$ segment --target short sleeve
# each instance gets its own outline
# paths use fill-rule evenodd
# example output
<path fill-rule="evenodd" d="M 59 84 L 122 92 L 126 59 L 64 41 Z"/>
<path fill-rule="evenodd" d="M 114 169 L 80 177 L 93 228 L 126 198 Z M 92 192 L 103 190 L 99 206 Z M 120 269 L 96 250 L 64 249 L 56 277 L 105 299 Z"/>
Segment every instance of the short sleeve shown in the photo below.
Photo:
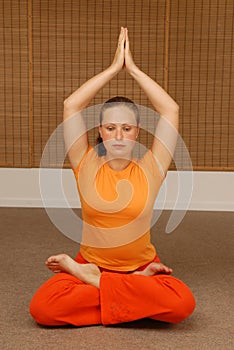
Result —
<path fill-rule="evenodd" d="M 78 178 L 78 174 L 81 167 L 86 163 L 87 163 L 87 160 L 90 156 L 90 154 L 96 153 L 93 147 L 91 146 L 89 146 L 86 151 L 84 155 L 76 168 L 72 169 L 74 173 L 76 179 Z"/>
<path fill-rule="evenodd" d="M 160 163 L 157 159 L 153 154 L 151 150 L 148 150 L 140 161 L 140 164 L 145 168 L 155 177 L 160 178 L 160 179 L 162 183 L 165 178 L 165 174 Z"/>

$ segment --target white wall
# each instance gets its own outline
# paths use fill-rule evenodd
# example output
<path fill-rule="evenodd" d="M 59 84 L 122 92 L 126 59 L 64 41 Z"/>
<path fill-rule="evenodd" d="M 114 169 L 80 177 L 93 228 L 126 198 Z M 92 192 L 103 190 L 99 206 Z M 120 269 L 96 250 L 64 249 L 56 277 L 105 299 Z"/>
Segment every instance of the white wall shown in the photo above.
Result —
<path fill-rule="evenodd" d="M 19 207 L 65 207 L 69 206 L 74 207 L 80 207 L 80 203 L 72 170 L 66 169 L 22 169 L 0 168 L 0 206 Z M 160 192 L 154 207 L 160 209 L 202 210 L 221 211 L 234 211 L 234 172 L 169 172 Z M 44 204 L 41 195 L 41 190 L 43 194 Z"/>

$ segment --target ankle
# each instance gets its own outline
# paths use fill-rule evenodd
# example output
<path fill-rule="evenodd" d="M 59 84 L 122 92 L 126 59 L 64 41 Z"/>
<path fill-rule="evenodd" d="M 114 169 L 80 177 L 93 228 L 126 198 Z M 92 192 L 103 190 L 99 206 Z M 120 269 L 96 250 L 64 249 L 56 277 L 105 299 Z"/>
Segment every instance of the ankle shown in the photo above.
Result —
<path fill-rule="evenodd" d="M 99 289 L 100 289 L 100 276 L 92 276 L 89 278 L 88 279 L 87 283 Z"/>

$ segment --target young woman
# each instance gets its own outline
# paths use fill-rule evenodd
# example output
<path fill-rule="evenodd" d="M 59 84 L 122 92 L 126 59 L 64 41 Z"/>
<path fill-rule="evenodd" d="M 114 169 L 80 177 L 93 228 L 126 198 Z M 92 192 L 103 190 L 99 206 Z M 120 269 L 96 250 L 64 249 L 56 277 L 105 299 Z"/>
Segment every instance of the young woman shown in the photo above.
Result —
<path fill-rule="evenodd" d="M 189 288 L 181 281 L 171 275 L 172 269 L 161 263 L 155 249 L 150 240 L 150 226 L 155 198 L 168 170 L 176 143 L 178 124 L 178 104 L 154 81 L 137 67 L 133 60 L 129 47 L 128 30 L 121 27 L 116 53 L 112 64 L 107 69 L 90 79 L 71 95 L 64 103 L 64 115 L 65 123 L 77 114 L 76 122 L 79 138 L 74 142 L 70 142 L 75 132 L 73 127 L 65 127 L 65 144 L 73 143 L 69 148 L 68 154 L 76 179 L 81 201 L 84 225 L 80 251 L 75 260 L 65 254 L 48 257 L 46 266 L 56 274 L 40 287 L 33 297 L 30 306 L 30 313 L 39 324 L 54 326 L 70 324 L 80 326 L 99 324 L 105 325 L 131 321 L 146 317 L 151 319 L 174 323 L 182 321 L 193 312 L 195 305 L 194 298 Z M 82 111 L 102 88 L 124 68 L 131 75 L 143 90 L 158 113 L 162 116 L 158 122 L 152 147 L 141 159 L 132 159 L 132 153 L 140 128 L 139 112 L 137 106 L 127 98 L 115 97 L 104 103 L 101 111 L 99 131 L 102 143 L 102 156 L 89 145 L 84 121 L 78 112 Z"/>

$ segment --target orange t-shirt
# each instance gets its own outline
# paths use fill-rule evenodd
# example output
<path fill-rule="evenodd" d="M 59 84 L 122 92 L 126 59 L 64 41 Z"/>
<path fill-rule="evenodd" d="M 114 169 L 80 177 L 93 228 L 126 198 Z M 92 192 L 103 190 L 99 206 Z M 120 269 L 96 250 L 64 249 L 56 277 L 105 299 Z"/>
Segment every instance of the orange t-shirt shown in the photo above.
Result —
<path fill-rule="evenodd" d="M 133 159 L 126 168 L 121 171 L 115 171 L 109 166 L 104 157 L 99 157 L 94 149 L 90 147 L 77 168 L 74 170 L 81 203 L 83 224 L 82 241 L 80 247 L 80 251 L 82 255 L 86 260 L 106 269 L 118 271 L 132 271 L 145 264 L 153 260 L 156 254 L 156 250 L 150 241 L 150 227 L 154 203 L 159 190 L 164 178 L 161 174 L 159 168 L 153 155 L 150 150 L 146 152 L 142 159 Z"/>

